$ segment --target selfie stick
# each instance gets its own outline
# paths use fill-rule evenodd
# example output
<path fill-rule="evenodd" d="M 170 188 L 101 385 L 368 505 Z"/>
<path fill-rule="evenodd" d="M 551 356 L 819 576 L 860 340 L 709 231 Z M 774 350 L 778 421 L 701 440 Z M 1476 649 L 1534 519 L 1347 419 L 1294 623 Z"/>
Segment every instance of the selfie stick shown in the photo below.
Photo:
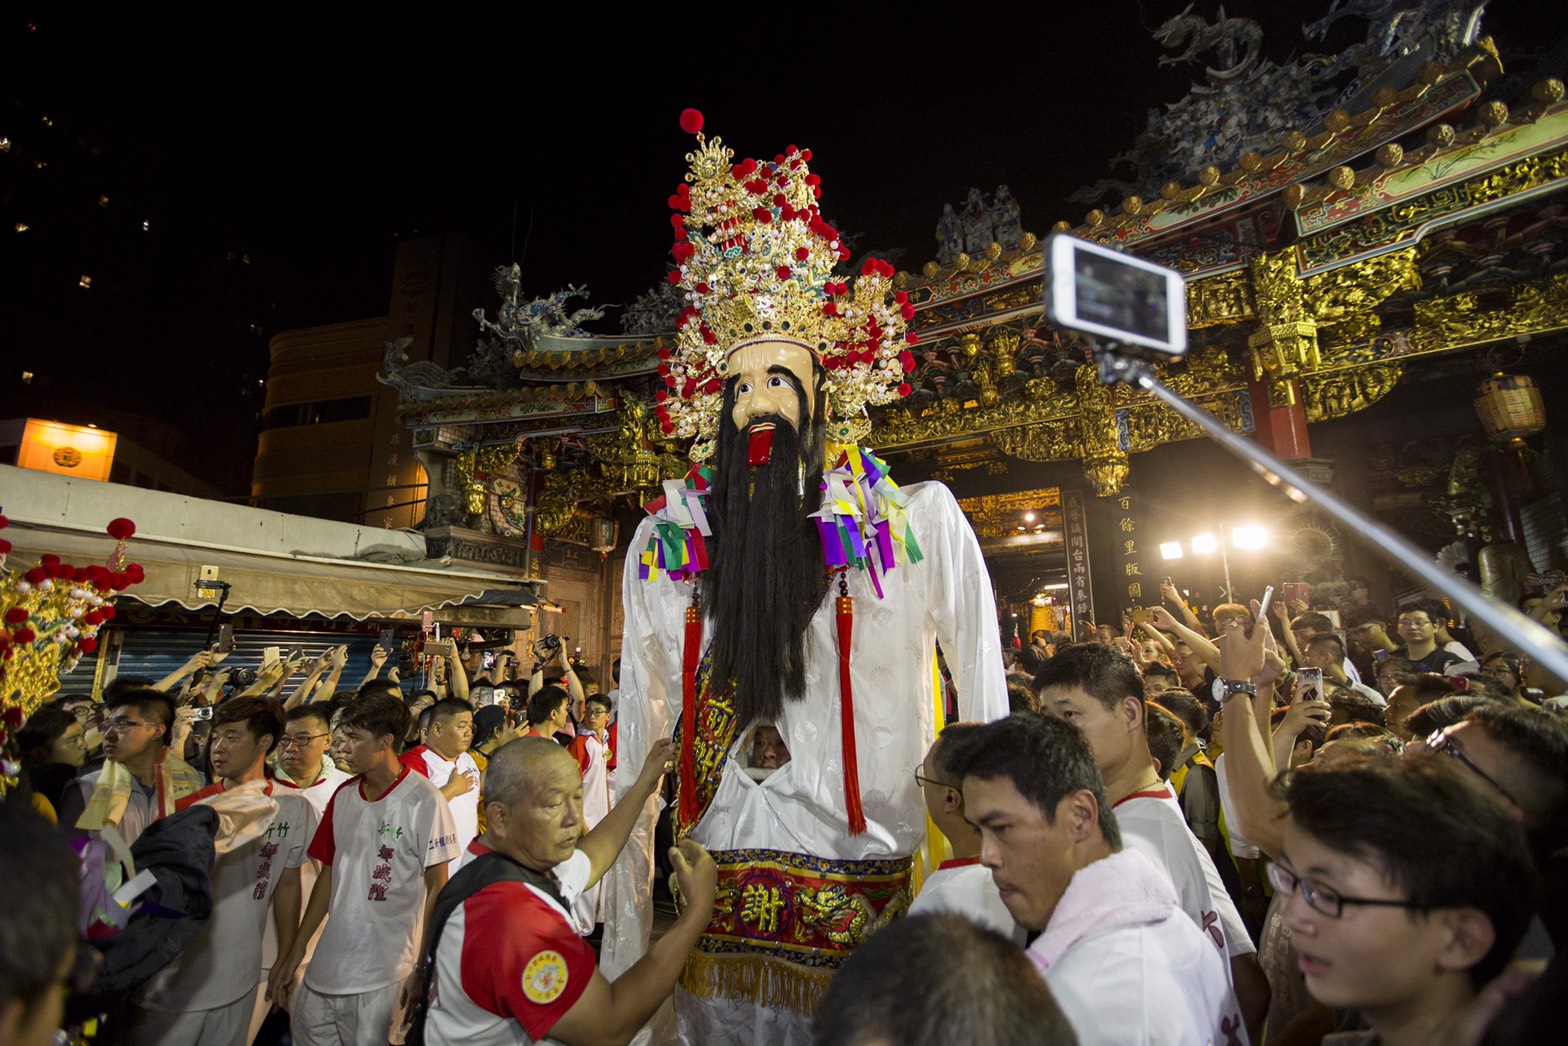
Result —
<path fill-rule="evenodd" d="M 1465 578 L 1439 566 L 1435 559 L 1399 534 L 1363 514 L 1323 486 L 1310 481 L 1252 441 L 1242 437 L 1164 385 L 1146 361 L 1119 353 L 1114 342 L 1093 347 L 1101 381 L 1108 384 L 1125 383 L 1149 392 L 1247 464 L 1298 503 L 1314 502 L 1347 527 L 1360 533 L 1395 562 L 1438 591 L 1450 595 L 1457 604 L 1535 662 L 1546 666 L 1557 678 L 1568 679 L 1568 647 L 1542 625 L 1516 609 L 1491 599 Z"/>

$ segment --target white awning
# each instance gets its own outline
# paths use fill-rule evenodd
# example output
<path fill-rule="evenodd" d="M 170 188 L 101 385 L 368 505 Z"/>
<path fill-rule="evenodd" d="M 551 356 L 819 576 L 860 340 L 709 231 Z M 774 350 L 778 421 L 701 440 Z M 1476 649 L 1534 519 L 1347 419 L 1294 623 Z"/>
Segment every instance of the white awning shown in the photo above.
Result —
<path fill-rule="evenodd" d="M 195 587 L 203 566 L 218 567 L 218 578 L 230 585 L 226 611 L 393 620 L 419 619 L 429 609 L 442 624 L 527 629 L 538 582 L 511 574 L 464 568 L 425 558 L 424 535 L 306 517 L 111 483 L 75 479 L 0 464 L 0 500 L 12 524 L 1 533 L 14 545 L 9 566 L 26 570 L 45 552 L 78 566 L 105 562 L 115 544 L 103 529 L 118 515 L 132 519 L 139 530 L 128 546 L 127 559 L 143 566 L 146 580 L 123 595 L 154 606 L 174 604 L 191 609 L 212 607 L 216 599 L 199 596 Z"/>
<path fill-rule="evenodd" d="M 396 620 L 417 619 L 431 609 L 439 622 L 458 625 L 527 628 L 531 612 L 519 608 L 536 602 L 530 591 L 514 576 L 457 570 L 434 561 L 393 565 L 312 557 L 194 547 L 138 536 L 130 541 L 126 558 L 143 566 L 146 579 L 121 595 L 155 606 L 173 603 L 191 609 L 212 607 L 216 601 L 196 594 L 202 566 L 217 566 L 219 578 L 231 586 L 224 611 L 250 610 L 258 613 Z M 14 544 L 8 563 L 14 569 L 26 570 L 45 552 L 78 566 L 105 562 L 115 543 L 109 536 L 35 525 L 14 519 L 3 535 Z"/>

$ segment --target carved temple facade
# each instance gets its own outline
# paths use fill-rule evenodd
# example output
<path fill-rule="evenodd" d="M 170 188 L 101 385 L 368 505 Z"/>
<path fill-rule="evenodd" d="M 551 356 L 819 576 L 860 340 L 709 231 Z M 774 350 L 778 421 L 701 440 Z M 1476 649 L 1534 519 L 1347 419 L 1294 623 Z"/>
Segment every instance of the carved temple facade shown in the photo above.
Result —
<path fill-rule="evenodd" d="M 1560 368 L 1568 315 L 1568 114 L 1561 80 L 1511 83 L 1490 40 L 1478 37 L 1362 62 L 1358 90 L 1301 126 L 1280 129 L 1258 148 L 1218 149 L 1185 179 L 1171 179 L 1051 227 L 1174 267 L 1186 276 L 1191 334 L 1187 360 L 1160 369 L 1168 385 L 1285 460 L 1314 462 L 1314 437 L 1325 422 L 1375 413 L 1394 390 L 1433 376 L 1474 386 L 1495 364 L 1499 350 L 1536 373 Z M 1136 561 L 1131 533 L 1145 455 L 1195 439 L 1198 431 L 1143 392 L 1098 382 L 1083 339 L 1044 322 L 1042 243 L 1028 232 L 897 276 L 915 306 L 919 359 L 911 398 L 873 414 L 872 444 L 902 480 L 935 477 L 955 487 L 991 555 L 1049 552 L 1001 602 L 1058 575 L 1073 546 L 1073 518 L 1087 528 L 1101 603 L 1131 604 L 1135 585 L 1153 602 L 1159 567 Z M 389 345 L 383 381 L 398 388 L 400 414 L 430 481 L 424 525 L 434 555 L 562 580 L 547 593 L 598 632 L 606 664 L 619 641 L 618 564 L 640 501 L 687 469 L 681 447 L 660 441 L 646 414 L 663 335 L 591 336 L 565 310 L 566 294 L 530 302 L 501 274 L 502 303 L 466 371 L 412 371 Z M 1340 436 L 1337 458 L 1359 477 L 1414 474 L 1411 466 Z M 1451 456 L 1426 462 L 1419 479 L 1457 505 L 1483 481 L 1458 478 Z M 1307 546 L 1320 523 L 1297 512 L 1293 532 Z M 1283 71 L 1256 73 L 1258 97 Z M 1239 74 L 1224 89 L 1247 90 Z"/>

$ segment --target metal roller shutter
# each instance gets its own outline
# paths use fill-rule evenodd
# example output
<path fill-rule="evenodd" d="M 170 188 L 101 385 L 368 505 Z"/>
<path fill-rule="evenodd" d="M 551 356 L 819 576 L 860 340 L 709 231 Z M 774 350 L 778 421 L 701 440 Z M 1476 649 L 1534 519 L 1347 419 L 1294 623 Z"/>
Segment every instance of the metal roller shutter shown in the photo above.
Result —
<path fill-rule="evenodd" d="M 266 647 L 277 646 L 287 656 L 288 651 L 299 648 L 307 658 L 318 658 L 333 646 L 348 644 L 348 662 L 341 676 L 340 687 L 355 687 L 370 670 L 370 654 L 376 643 L 376 638 L 323 631 L 236 631 L 234 650 L 224 664 L 255 669 L 260 667 Z M 157 680 L 176 670 L 200 649 L 206 633 L 188 630 L 135 629 L 126 631 L 118 662 L 117 678 L 138 677 Z M 90 687 L 92 676 L 85 658 L 73 677 L 80 675 L 85 667 L 90 672 L 81 679 Z"/>

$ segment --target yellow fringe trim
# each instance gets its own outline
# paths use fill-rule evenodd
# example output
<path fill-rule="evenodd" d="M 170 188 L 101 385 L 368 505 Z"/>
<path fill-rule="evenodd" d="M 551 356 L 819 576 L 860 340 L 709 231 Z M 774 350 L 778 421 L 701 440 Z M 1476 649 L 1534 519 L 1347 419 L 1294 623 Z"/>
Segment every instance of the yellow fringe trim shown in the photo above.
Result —
<path fill-rule="evenodd" d="M 833 976 L 833 970 L 813 970 L 766 956 L 714 955 L 693 951 L 688 957 L 681 976 L 681 986 L 689 993 L 700 998 L 744 998 L 766 1007 L 790 1010 L 808 1017 L 814 1015 Z"/>

